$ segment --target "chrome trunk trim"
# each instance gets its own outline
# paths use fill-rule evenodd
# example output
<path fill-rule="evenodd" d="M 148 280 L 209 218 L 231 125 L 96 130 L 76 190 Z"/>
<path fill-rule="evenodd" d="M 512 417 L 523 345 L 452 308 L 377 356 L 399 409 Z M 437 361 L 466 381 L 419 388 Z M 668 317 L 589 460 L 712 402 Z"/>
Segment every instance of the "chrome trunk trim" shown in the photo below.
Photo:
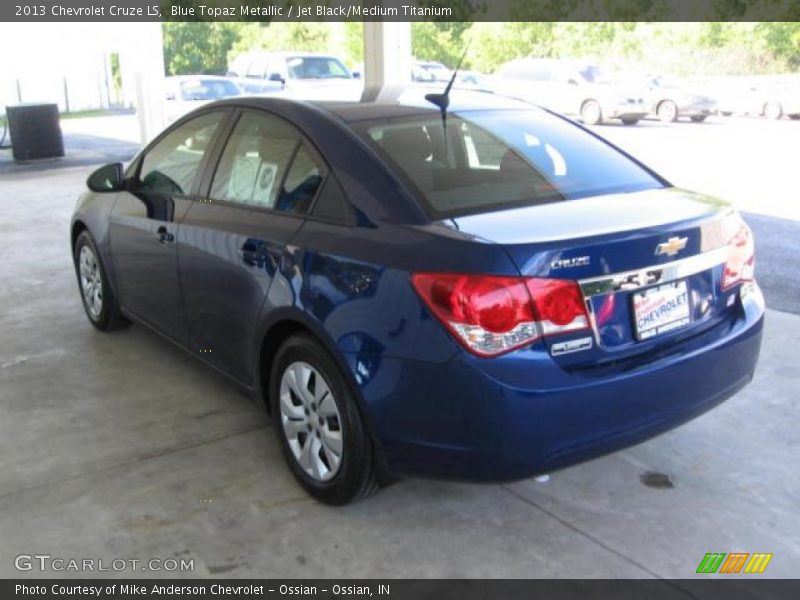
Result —
<path fill-rule="evenodd" d="M 631 291 L 658 284 L 665 283 L 693 275 L 725 263 L 728 250 L 725 245 L 714 250 L 664 264 L 602 276 L 579 280 L 579 284 L 585 298 L 623 291 Z"/>

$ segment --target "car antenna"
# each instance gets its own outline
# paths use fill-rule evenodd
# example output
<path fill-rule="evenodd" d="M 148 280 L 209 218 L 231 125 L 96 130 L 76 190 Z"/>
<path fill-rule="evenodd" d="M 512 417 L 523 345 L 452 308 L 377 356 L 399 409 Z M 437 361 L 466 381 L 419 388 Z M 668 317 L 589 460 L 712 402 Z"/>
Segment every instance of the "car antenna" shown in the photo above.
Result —
<path fill-rule="evenodd" d="M 469 42 L 468 42 L 459 60 L 447 85 L 443 93 L 429 93 L 425 95 L 425 99 L 440 108 L 443 129 L 445 157 L 447 154 L 447 135 L 446 131 L 447 113 L 450 99 L 449 94 L 457 76 L 459 70 L 469 48 Z"/>

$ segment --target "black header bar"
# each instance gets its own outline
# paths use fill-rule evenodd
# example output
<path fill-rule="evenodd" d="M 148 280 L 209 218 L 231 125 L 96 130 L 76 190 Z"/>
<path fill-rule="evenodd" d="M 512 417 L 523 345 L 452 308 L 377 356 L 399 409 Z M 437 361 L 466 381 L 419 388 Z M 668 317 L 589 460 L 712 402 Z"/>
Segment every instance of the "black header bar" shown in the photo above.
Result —
<path fill-rule="evenodd" d="M 669 21 L 800 21 L 800 0 L 29 0 L 3 0 L 0 4 L 0 21 L 55 22 L 228 21 L 406 21 Z"/>

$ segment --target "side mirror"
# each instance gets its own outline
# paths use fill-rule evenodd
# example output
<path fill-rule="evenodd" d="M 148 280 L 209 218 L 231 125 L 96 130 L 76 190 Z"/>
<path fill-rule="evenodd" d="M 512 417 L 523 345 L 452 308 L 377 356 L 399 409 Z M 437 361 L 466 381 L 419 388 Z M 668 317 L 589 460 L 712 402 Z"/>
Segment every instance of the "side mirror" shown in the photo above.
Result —
<path fill-rule="evenodd" d="M 117 192 L 123 189 L 124 176 L 122 163 L 112 163 L 99 168 L 90 175 L 87 180 L 87 187 L 92 191 L 101 193 L 108 192 Z"/>
<path fill-rule="evenodd" d="M 167 92 L 165 95 L 165 100 L 169 101 L 173 101 L 177 98 L 176 97 L 175 93 L 171 92 Z"/>
<path fill-rule="evenodd" d="M 352 74 L 353 78 L 356 79 L 361 79 L 362 77 L 362 76 L 361 72 L 357 71 L 353 71 Z"/>
<path fill-rule="evenodd" d="M 566 82 L 570 85 L 575 85 L 575 86 L 579 85 L 578 81 L 576 79 L 572 78 L 571 78 Z"/>
<path fill-rule="evenodd" d="M 281 74 L 276 72 L 274 72 L 269 75 L 268 79 L 271 81 L 276 81 L 281 83 L 285 83 L 285 81 Z"/>

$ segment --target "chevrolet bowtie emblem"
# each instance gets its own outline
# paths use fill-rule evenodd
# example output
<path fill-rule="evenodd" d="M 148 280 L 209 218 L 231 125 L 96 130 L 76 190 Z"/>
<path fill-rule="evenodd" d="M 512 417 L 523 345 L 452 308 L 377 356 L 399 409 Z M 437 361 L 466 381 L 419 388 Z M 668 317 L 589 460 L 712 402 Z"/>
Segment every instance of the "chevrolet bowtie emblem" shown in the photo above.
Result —
<path fill-rule="evenodd" d="M 657 256 L 662 255 L 673 256 L 686 247 L 688 239 L 687 237 L 672 237 L 665 242 L 660 244 L 656 247 L 655 254 Z"/>

